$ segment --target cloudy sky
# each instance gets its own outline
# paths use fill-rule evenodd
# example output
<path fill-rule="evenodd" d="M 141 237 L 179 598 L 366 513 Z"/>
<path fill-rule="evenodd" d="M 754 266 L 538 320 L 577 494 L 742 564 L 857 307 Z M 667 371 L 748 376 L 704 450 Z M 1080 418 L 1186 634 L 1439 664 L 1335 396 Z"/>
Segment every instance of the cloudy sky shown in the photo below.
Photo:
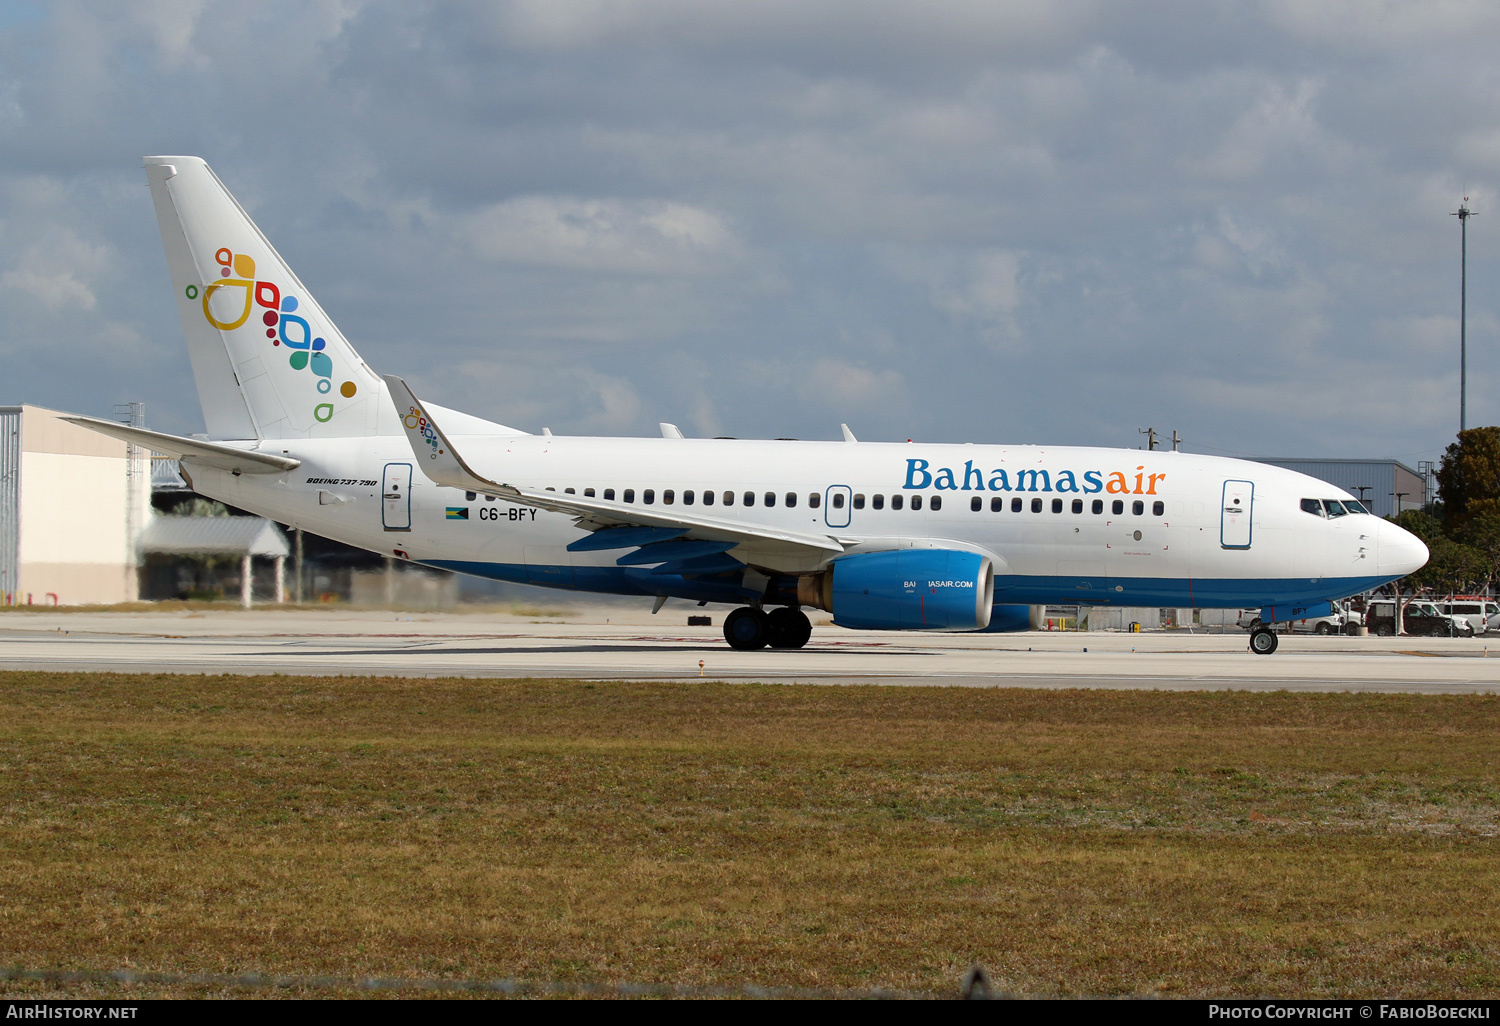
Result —
<path fill-rule="evenodd" d="M 209 161 L 372 366 L 404 375 L 432 400 L 528 429 L 572 433 L 654 433 L 660 419 L 698 435 L 836 437 L 844 420 L 864 439 L 1141 445 L 1140 427 L 1180 431 L 1190 449 L 1214 453 L 1435 458 L 1458 428 L 1458 202 L 1470 195 L 1470 424 L 1500 423 L 1500 206 L 1500 4 L 1459 0 L 1192 2 L 552 0 L 517 2 L 117 0 L 83 3 L 0 0 L 0 398 L 104 415 L 116 401 L 146 400 L 150 425 L 185 432 L 202 428 L 140 156 L 193 153 Z"/>

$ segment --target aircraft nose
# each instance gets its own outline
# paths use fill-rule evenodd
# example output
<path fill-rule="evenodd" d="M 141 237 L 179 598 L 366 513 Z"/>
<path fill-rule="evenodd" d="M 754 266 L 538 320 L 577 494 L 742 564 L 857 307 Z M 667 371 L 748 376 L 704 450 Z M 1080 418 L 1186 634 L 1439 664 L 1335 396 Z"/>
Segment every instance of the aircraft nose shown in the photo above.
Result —
<path fill-rule="evenodd" d="M 1377 572 L 1382 575 L 1404 576 L 1414 572 L 1426 564 L 1429 557 L 1429 549 L 1419 538 L 1395 524 L 1382 520 L 1377 527 Z"/>

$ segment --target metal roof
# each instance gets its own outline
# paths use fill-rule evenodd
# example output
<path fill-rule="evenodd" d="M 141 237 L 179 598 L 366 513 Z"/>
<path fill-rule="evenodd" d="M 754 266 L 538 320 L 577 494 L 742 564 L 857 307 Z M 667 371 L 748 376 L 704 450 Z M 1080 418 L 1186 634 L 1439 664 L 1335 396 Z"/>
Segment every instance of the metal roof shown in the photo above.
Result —
<path fill-rule="evenodd" d="M 290 555 L 290 547 L 276 522 L 264 518 L 230 516 L 210 517 L 180 516 L 160 516 L 153 519 L 142 534 L 139 545 L 142 552 L 152 554 L 191 555 L 247 555 L 269 557 Z"/>

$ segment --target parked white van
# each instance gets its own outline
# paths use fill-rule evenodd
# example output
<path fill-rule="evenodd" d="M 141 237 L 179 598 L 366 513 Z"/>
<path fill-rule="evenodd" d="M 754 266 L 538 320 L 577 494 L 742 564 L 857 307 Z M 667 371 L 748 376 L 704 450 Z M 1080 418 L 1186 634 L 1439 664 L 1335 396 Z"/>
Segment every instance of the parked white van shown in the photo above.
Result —
<path fill-rule="evenodd" d="M 1472 625 L 1476 632 L 1483 633 L 1500 627 L 1500 601 L 1479 596 L 1455 596 L 1449 599 L 1437 602 L 1436 606 L 1440 612 L 1465 620 Z"/>

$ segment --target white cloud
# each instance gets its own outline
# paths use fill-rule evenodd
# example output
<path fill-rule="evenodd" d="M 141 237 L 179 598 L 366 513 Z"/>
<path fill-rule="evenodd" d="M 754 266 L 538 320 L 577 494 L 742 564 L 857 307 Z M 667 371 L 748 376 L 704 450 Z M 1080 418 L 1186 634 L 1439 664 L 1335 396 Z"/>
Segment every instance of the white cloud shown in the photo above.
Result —
<path fill-rule="evenodd" d="M 475 252 L 486 259 L 516 264 L 645 275 L 695 275 L 714 271 L 737 252 L 736 241 L 722 219 L 714 213 L 682 203 L 609 199 L 583 200 L 529 195 L 494 205 L 476 214 L 465 233 Z"/>
<path fill-rule="evenodd" d="M 54 312 L 71 308 L 93 310 L 98 301 L 94 290 L 86 279 L 103 271 L 110 263 L 110 249 L 105 245 L 87 242 L 68 229 L 56 229 L 47 237 L 33 242 L 15 257 L 10 267 L 0 273 L 0 289 L 28 296 Z"/>
<path fill-rule="evenodd" d="M 797 394 L 805 401 L 839 413 L 869 411 L 893 404 L 903 403 L 906 398 L 906 387 L 901 374 L 890 370 L 880 370 L 838 359 L 825 357 L 815 361 L 798 372 Z"/>

